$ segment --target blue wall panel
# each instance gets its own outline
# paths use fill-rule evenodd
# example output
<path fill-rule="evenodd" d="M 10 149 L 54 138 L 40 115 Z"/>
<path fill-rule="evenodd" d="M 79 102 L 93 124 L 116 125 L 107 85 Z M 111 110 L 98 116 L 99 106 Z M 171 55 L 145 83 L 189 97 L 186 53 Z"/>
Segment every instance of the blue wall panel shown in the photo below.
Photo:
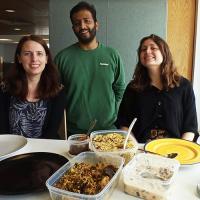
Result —
<path fill-rule="evenodd" d="M 99 30 L 97 34 L 98 40 L 104 43 L 117 49 L 120 53 L 123 59 L 125 66 L 126 80 L 127 82 L 131 79 L 136 62 L 136 54 L 138 45 L 141 38 L 148 35 L 152 33 L 156 34 L 166 39 L 166 30 L 167 8 L 167 0 L 97 0 L 87 0 L 87 2 L 94 4 L 97 10 L 97 17 L 100 24 Z M 70 9 L 79 1 L 75 0 L 50 0 L 49 18 L 50 38 L 50 46 L 54 56 L 62 49 L 77 41 L 71 28 L 71 24 L 69 16 Z"/>

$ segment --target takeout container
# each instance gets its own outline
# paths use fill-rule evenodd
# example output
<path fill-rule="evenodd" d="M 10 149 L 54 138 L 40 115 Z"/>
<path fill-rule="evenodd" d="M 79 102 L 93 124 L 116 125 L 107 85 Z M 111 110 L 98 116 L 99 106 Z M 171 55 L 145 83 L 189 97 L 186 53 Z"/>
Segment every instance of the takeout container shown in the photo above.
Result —
<path fill-rule="evenodd" d="M 129 194 L 135 196 L 149 200 L 154 199 L 153 196 L 157 200 L 165 199 L 168 195 L 168 191 L 169 187 L 173 181 L 177 174 L 180 164 L 177 160 L 164 157 L 156 155 L 145 153 L 140 153 L 135 156 L 123 169 L 123 177 L 124 191 Z"/>
<path fill-rule="evenodd" d="M 115 186 L 117 185 L 119 177 L 121 173 L 124 162 L 123 158 L 119 156 L 113 156 L 105 154 L 97 155 L 96 153 L 92 152 L 83 152 L 85 153 L 81 153 L 73 158 L 66 164 L 57 171 L 46 181 L 46 185 L 50 193 L 52 200 L 62 199 L 63 200 L 81 200 L 79 199 L 86 200 L 102 200 L 108 198 L 112 192 Z M 81 162 L 92 164 L 96 164 L 100 162 L 104 162 L 103 163 L 112 165 L 118 169 L 115 174 L 108 183 L 103 189 L 102 191 L 95 195 L 89 195 L 76 193 L 56 188 L 54 185 L 62 176 L 65 172 L 69 171 L 71 167 L 73 167 L 75 163 L 83 163 Z"/>
<path fill-rule="evenodd" d="M 130 135 L 129 140 L 130 141 L 133 143 L 133 147 L 129 148 L 123 149 L 123 147 L 106 150 L 98 149 L 96 145 L 95 146 L 94 138 L 97 136 L 101 136 L 99 135 L 105 136 L 109 134 L 116 133 L 125 137 L 126 137 L 127 133 L 127 131 L 119 130 L 101 130 L 99 131 L 95 131 L 90 134 L 90 149 L 95 152 L 101 154 L 101 153 L 106 154 L 117 155 L 122 156 L 125 160 L 125 164 L 126 164 L 133 158 L 137 151 L 138 147 L 138 145 L 136 141 Z M 107 140 L 105 143 L 106 145 L 113 141 L 111 140 Z M 122 142 L 122 144 L 124 143 L 124 139 Z M 123 145 L 119 145 L 122 146 L 124 146 Z"/>
<path fill-rule="evenodd" d="M 89 144 L 90 138 L 85 134 L 76 134 L 69 136 L 69 137 L 67 141 L 68 147 L 68 152 L 70 156 L 74 156 L 79 154 L 80 153 L 85 152 L 90 150 L 89 148 Z"/>

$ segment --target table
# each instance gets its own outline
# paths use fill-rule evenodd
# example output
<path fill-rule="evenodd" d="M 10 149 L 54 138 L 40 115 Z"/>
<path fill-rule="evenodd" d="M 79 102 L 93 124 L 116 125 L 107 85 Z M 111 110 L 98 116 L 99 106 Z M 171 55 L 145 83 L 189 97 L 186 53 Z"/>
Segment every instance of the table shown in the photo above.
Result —
<path fill-rule="evenodd" d="M 171 194 L 169 200 L 199 200 L 200 198 L 197 193 L 196 190 L 197 183 L 200 183 L 200 164 L 199 164 L 188 167 L 181 167 L 177 176 L 174 182 L 170 188 L 170 192 Z M 40 139 L 28 139 L 28 142 L 26 146 L 16 152 L 15 155 L 24 153 L 33 152 L 51 152 L 60 154 L 68 158 L 67 149 L 67 144 L 65 140 L 60 140 Z M 0 195 L 0 200 L 51 200 L 49 193 L 48 192 L 37 193 L 33 193 L 21 195 Z M 123 190 L 123 186 L 121 180 L 118 185 L 114 191 L 109 199 L 110 200 L 122 200 L 120 199 L 127 200 L 139 200 L 139 198 L 134 197 L 124 193 Z"/>

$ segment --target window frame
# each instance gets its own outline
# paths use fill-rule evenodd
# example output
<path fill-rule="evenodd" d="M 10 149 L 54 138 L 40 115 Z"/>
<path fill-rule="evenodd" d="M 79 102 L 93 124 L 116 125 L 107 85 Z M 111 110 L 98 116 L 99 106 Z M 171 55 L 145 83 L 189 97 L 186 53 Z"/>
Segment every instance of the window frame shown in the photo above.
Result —
<path fill-rule="evenodd" d="M 195 93 L 196 103 L 197 112 L 198 124 L 198 129 L 200 132 L 200 88 L 199 90 L 200 84 L 200 0 L 196 0 L 196 17 L 195 30 L 194 45 L 194 49 L 193 66 L 193 80 L 192 78 L 194 93 Z"/>

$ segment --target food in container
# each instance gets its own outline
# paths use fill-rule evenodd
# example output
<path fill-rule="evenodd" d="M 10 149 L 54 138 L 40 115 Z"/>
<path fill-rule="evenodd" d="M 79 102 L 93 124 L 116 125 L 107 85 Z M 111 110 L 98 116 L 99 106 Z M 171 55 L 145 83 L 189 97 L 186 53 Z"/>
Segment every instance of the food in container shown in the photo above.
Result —
<path fill-rule="evenodd" d="M 122 157 L 118 156 L 113 156 L 105 154 L 98 155 L 93 152 L 84 152 L 76 156 L 72 159 L 66 164 L 62 167 L 47 180 L 46 184 L 49 190 L 52 199 L 55 200 L 59 200 L 57 199 L 64 200 L 80 199 L 87 200 L 97 200 L 109 198 L 110 195 L 115 186 L 117 185 L 118 179 L 124 163 L 124 159 Z M 73 192 L 58 188 L 59 181 L 62 179 L 63 175 L 69 172 L 74 172 L 75 168 L 79 168 L 77 169 L 80 170 L 80 168 L 87 168 L 92 166 L 95 167 L 100 168 L 104 168 L 104 174 L 107 169 L 106 175 L 108 176 L 100 180 L 101 182 L 99 191 L 95 194 L 93 194 L 89 190 L 88 194 L 82 194 L 81 195 L 79 190 Z M 80 179 L 77 183 L 77 184 L 82 183 Z M 94 173 L 97 177 L 99 174 L 95 172 L 96 173 Z M 112 169 L 114 170 L 109 170 Z M 75 190 L 77 189 L 76 187 Z"/>
<path fill-rule="evenodd" d="M 124 191 L 129 194 L 135 196 L 148 200 L 152 200 L 154 199 L 158 200 L 162 200 L 166 199 L 168 195 L 168 191 L 169 187 L 176 175 L 180 166 L 180 164 L 177 160 L 163 157 L 161 156 L 146 153 L 142 153 L 137 155 L 127 164 L 123 170 L 123 177 Z"/>
<path fill-rule="evenodd" d="M 63 189 L 72 192 L 76 192 L 82 194 L 89 194 L 91 195 L 99 193 L 108 183 L 117 171 L 117 168 L 110 164 L 108 165 L 100 162 L 94 165 L 94 164 L 87 163 L 81 162 L 83 163 L 75 163 L 75 165 L 60 178 L 58 182 L 53 185 L 59 189 Z"/>
<path fill-rule="evenodd" d="M 91 133 L 90 138 L 90 149 L 97 153 L 107 153 L 115 155 L 119 155 L 125 158 L 125 163 L 127 163 L 132 159 L 136 152 L 138 148 L 138 146 L 135 140 L 131 137 L 128 140 L 126 147 L 126 149 L 123 149 L 123 147 L 126 135 L 127 135 L 127 131 L 117 130 L 104 130 L 100 131 L 95 131 Z"/>
<path fill-rule="evenodd" d="M 124 175 L 129 176 L 138 176 L 144 179 L 144 180 L 151 181 L 153 180 L 157 182 L 162 185 L 170 185 L 173 180 L 178 172 L 179 166 L 180 168 L 180 164 L 177 160 L 164 157 L 157 155 L 145 153 L 140 153 L 135 156 L 133 160 L 124 168 Z"/>
<path fill-rule="evenodd" d="M 80 154 L 78 153 L 89 151 L 89 137 L 85 134 L 76 134 L 69 136 L 69 137 L 67 141 L 68 143 L 69 154 L 73 156 L 76 155 Z"/>
<path fill-rule="evenodd" d="M 139 179 L 136 177 L 132 178 L 128 178 L 130 179 L 125 178 L 124 181 L 124 191 L 129 194 L 146 200 L 167 200 L 169 195 L 169 194 L 166 188 L 163 186 L 155 182 L 146 182 L 143 180 Z"/>

